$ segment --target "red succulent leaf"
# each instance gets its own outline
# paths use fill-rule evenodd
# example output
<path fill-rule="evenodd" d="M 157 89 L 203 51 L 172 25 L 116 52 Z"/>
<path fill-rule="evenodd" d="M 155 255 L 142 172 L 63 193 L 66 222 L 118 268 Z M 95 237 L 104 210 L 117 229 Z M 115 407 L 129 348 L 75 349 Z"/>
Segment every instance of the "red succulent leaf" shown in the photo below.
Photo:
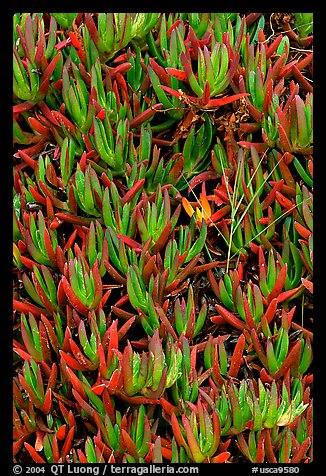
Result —
<path fill-rule="evenodd" d="M 61 456 L 62 462 L 66 462 L 66 457 L 70 451 L 72 447 L 73 440 L 75 428 L 75 426 L 72 426 L 69 430 L 62 448 L 61 452 Z"/>
<path fill-rule="evenodd" d="M 232 356 L 230 360 L 230 367 L 228 372 L 228 376 L 236 378 L 240 368 L 242 359 L 243 359 L 243 352 L 245 345 L 245 338 L 244 334 L 241 334 L 234 349 L 233 355 Z"/>
<path fill-rule="evenodd" d="M 268 59 L 272 54 L 276 52 L 277 49 L 283 38 L 283 36 L 281 35 L 277 35 L 275 40 L 269 45 L 266 51 L 266 59 Z"/>
<path fill-rule="evenodd" d="M 96 364 L 93 364 L 90 360 L 86 358 L 77 345 L 72 339 L 69 339 L 69 342 L 71 350 L 74 356 L 83 368 L 89 370 L 93 370 L 97 368 Z"/>
<path fill-rule="evenodd" d="M 29 156 L 25 151 L 21 150 L 18 151 L 20 157 L 24 160 L 24 162 L 28 165 L 33 169 L 35 169 L 36 165 L 36 161 Z"/>
<path fill-rule="evenodd" d="M 26 441 L 30 438 L 30 434 L 26 434 L 16 439 L 18 440 L 13 443 L 13 456 L 17 456 L 16 455 L 21 449 Z"/>
<path fill-rule="evenodd" d="M 114 394 L 116 391 L 121 389 L 122 385 L 121 374 L 119 369 L 115 369 L 113 372 L 109 381 L 106 385 L 106 387 L 108 390 L 110 394 Z"/>
<path fill-rule="evenodd" d="M 66 432 L 67 428 L 67 426 L 66 424 L 62 424 L 58 429 L 56 432 L 56 435 L 57 439 L 61 441 L 65 439 Z"/>
<path fill-rule="evenodd" d="M 256 328 L 256 325 L 253 318 L 248 301 L 248 300 L 245 294 L 243 294 L 244 307 L 246 319 L 247 325 L 248 323 L 249 328 Z"/>
<path fill-rule="evenodd" d="M 54 119 L 61 125 L 65 127 L 69 134 L 76 135 L 78 130 L 76 126 L 70 121 L 60 112 L 53 110 L 50 111 L 50 112 Z"/>
<path fill-rule="evenodd" d="M 175 413 L 172 413 L 171 418 L 171 423 L 174 437 L 180 447 L 183 446 L 184 448 L 188 448 L 187 447 L 184 437 L 182 435 L 179 423 Z"/>
<path fill-rule="evenodd" d="M 125 235 L 119 234 L 117 232 L 116 236 L 120 239 L 121 238 L 124 243 L 131 247 L 135 249 L 136 252 L 141 252 L 143 248 L 142 249 L 142 245 L 131 238 Z"/>
<path fill-rule="evenodd" d="M 73 386 L 78 393 L 86 400 L 87 396 L 85 391 L 81 382 L 74 372 L 67 366 L 66 369 L 66 371 Z"/>
<path fill-rule="evenodd" d="M 268 368 L 268 363 L 266 355 L 264 352 L 258 337 L 257 333 L 255 329 L 251 329 L 251 334 L 252 342 L 259 358 L 265 367 Z"/>
<path fill-rule="evenodd" d="M 171 37 L 170 36 L 173 30 L 177 28 L 177 27 L 181 22 L 181 20 L 179 19 L 175 21 L 167 31 L 166 33 L 167 37 Z"/>
<path fill-rule="evenodd" d="M 274 449 L 272 441 L 270 431 L 272 430 L 268 429 L 267 430 L 265 437 L 265 452 L 267 459 L 269 463 L 277 463 L 277 460 L 274 453 Z"/>
<path fill-rule="evenodd" d="M 145 179 L 140 179 L 142 180 L 138 180 L 132 187 L 121 199 L 121 204 L 123 205 L 129 202 L 137 193 L 137 192 L 141 190 L 145 182 Z"/>
<path fill-rule="evenodd" d="M 66 293 L 68 299 L 71 304 L 76 310 L 82 314 L 82 315 L 87 316 L 89 311 L 88 309 L 80 300 L 76 295 L 72 289 L 66 277 L 62 276 L 61 280 L 62 280 L 63 287 Z"/>
<path fill-rule="evenodd" d="M 120 284 L 126 284 L 126 278 L 119 274 L 113 266 L 106 260 L 104 261 L 104 265 L 110 275 L 114 280 L 116 282 Z M 116 307 L 115 305 L 114 307 Z M 113 309 L 113 306 L 112 307 Z"/>
<path fill-rule="evenodd" d="M 192 430 L 189 420 L 184 416 L 186 415 L 182 415 L 182 421 L 186 432 L 187 442 L 194 460 L 199 463 L 204 461 L 204 457 L 202 453 L 199 445 L 195 436 L 193 429 Z"/>
<path fill-rule="evenodd" d="M 52 404 L 52 391 L 50 387 L 45 394 L 44 402 L 42 408 L 42 412 L 46 414 L 47 414 L 50 412 Z"/>
<path fill-rule="evenodd" d="M 198 261 L 200 257 L 200 253 L 197 255 L 196 255 L 178 275 L 178 280 L 181 281 L 185 279 L 189 274 L 191 274 Z M 170 287 L 172 291 L 172 285 L 174 283 L 171 283 L 171 284 L 167 289 L 166 287 L 166 292 L 171 292 L 170 291 Z"/>
<path fill-rule="evenodd" d="M 37 307 L 27 302 L 22 302 L 15 299 L 13 299 L 13 306 L 14 310 L 28 314 L 30 311 L 34 316 L 39 317 L 41 317 L 41 314 L 48 314 L 45 310 Z"/>
<path fill-rule="evenodd" d="M 29 453 L 35 463 L 46 463 L 46 462 L 37 452 L 34 448 L 34 447 L 29 444 L 30 443 L 25 442 L 24 445 L 26 449 Z"/>
<path fill-rule="evenodd" d="M 171 416 L 171 415 L 177 411 L 177 407 L 173 405 L 167 400 L 165 398 L 161 397 L 160 399 L 160 403 L 162 407 L 167 414 Z"/>
<path fill-rule="evenodd" d="M 279 294 L 277 298 L 276 298 L 278 303 L 282 302 L 290 298 L 291 298 L 301 291 L 302 291 L 303 287 L 302 285 L 301 285 L 297 287 L 283 292 Z"/>
<path fill-rule="evenodd" d="M 178 337 L 175 331 L 165 313 L 158 307 L 155 308 L 155 309 L 159 316 L 159 317 L 162 321 L 165 328 L 167 332 L 171 334 L 176 341 L 178 340 Z"/>
<path fill-rule="evenodd" d="M 15 347 L 13 348 L 14 352 L 16 352 L 22 359 L 27 360 L 30 364 L 31 358 L 32 358 L 30 354 L 19 348 Z M 39 360 L 34 357 L 33 360 L 37 361 L 35 362 L 40 362 L 40 360 Z"/>
<path fill-rule="evenodd" d="M 268 307 L 264 315 L 267 320 L 268 323 L 270 323 L 275 315 L 277 308 L 278 299 L 276 298 L 272 298 L 274 299 L 270 300 Z"/>
<path fill-rule="evenodd" d="M 40 316 L 48 335 L 48 337 L 52 346 L 56 353 L 60 352 L 59 351 L 59 344 L 54 329 L 53 331 L 53 327 L 50 322 L 44 314 L 40 314 L 42 315 Z"/>
<path fill-rule="evenodd" d="M 299 447 L 297 451 L 294 454 L 291 460 L 291 464 L 294 463 L 301 463 L 306 453 L 310 446 L 311 442 L 311 438 L 309 437 L 308 436 L 300 446 L 299 444 Z"/>
<path fill-rule="evenodd" d="M 66 363 L 72 368 L 76 370 L 85 370 L 85 367 L 82 365 L 75 359 L 62 350 L 59 351 L 60 354 L 63 358 Z"/>
<path fill-rule="evenodd" d="M 208 81 L 207 79 L 204 88 L 203 94 L 201 100 L 201 104 L 202 102 L 203 107 L 208 106 L 210 99 L 210 86 Z"/>
<path fill-rule="evenodd" d="M 69 36 L 72 44 L 76 50 L 78 56 L 83 64 L 86 65 L 86 56 L 83 48 L 79 40 L 75 34 L 76 33 L 70 32 L 69 31 Z"/>
<path fill-rule="evenodd" d="M 201 265 L 195 266 L 191 274 L 200 274 L 204 272 L 205 271 L 212 269 L 216 267 L 224 267 L 224 263 L 221 264 L 221 261 L 214 261 L 216 262 L 212 262 Z"/>
<path fill-rule="evenodd" d="M 313 294 L 313 283 L 307 279 L 303 278 L 301 278 L 301 280 L 303 284 L 308 291 Z"/>
<path fill-rule="evenodd" d="M 283 364 L 279 370 L 273 375 L 274 379 L 277 380 L 285 374 L 291 367 L 297 359 L 301 352 L 301 342 L 299 339 L 292 348 L 288 354 Z"/>
<path fill-rule="evenodd" d="M 30 100 L 26 101 L 22 102 L 24 103 L 17 104 L 13 106 L 13 113 L 14 115 L 19 114 L 23 112 L 27 111 L 33 108 L 36 104 L 34 101 L 28 101 Z M 29 139 L 27 143 L 29 144 L 34 142 L 38 139 L 42 139 L 35 136 L 34 136 Z"/>
<path fill-rule="evenodd" d="M 157 110 L 161 109 L 163 104 L 161 103 L 157 103 L 146 110 L 130 121 L 129 126 L 130 124 L 130 129 L 136 128 L 153 117 L 157 111 Z"/>
<path fill-rule="evenodd" d="M 285 263 L 282 267 L 279 273 L 275 283 L 272 290 L 269 294 L 267 298 L 267 302 L 270 303 L 272 299 L 280 297 L 279 296 L 284 286 L 287 274 L 287 264 Z"/>
<path fill-rule="evenodd" d="M 123 429 L 121 429 L 121 434 L 122 438 L 127 450 L 136 460 L 137 461 L 139 460 L 139 456 L 136 444 L 134 442 L 128 433 Z"/>
<path fill-rule="evenodd" d="M 130 403 L 134 405 L 138 405 L 145 404 L 143 405 L 150 404 L 159 404 L 160 402 L 158 398 L 135 397 L 128 397 L 124 392 L 120 391 L 116 391 L 114 395 L 126 402 Z"/>
<path fill-rule="evenodd" d="M 267 429 L 264 429 L 261 433 L 258 439 L 257 446 L 257 448 L 255 460 L 256 463 L 264 463 L 264 459 L 265 453 L 264 448 L 264 444 L 266 436 Z"/>
<path fill-rule="evenodd" d="M 113 451 L 101 440 L 100 431 L 97 436 L 94 437 L 94 442 L 98 447 L 103 455 L 108 461 L 106 462 L 111 463 L 116 463 Z"/>
<path fill-rule="evenodd" d="M 39 326 L 40 340 L 42 351 L 43 361 L 49 363 L 51 362 L 51 350 L 50 348 L 48 339 L 46 329 L 43 323 L 44 322 L 39 322 Z"/>
<path fill-rule="evenodd" d="M 243 97 L 249 96 L 251 94 L 247 93 L 240 93 L 235 95 L 234 95 L 216 99 L 212 99 L 207 103 L 206 107 L 208 108 L 215 107 L 219 107 L 228 104 L 237 100 Z"/>
<path fill-rule="evenodd" d="M 155 254 L 161 251 L 161 250 L 164 246 L 166 244 L 171 232 L 172 227 L 172 223 L 173 222 L 169 221 L 164 228 L 158 239 L 156 241 L 151 250 L 152 253 Z"/>
<path fill-rule="evenodd" d="M 96 411 L 93 407 L 86 402 L 80 395 L 80 394 L 73 389 L 72 388 L 72 393 L 75 399 L 80 406 L 85 412 L 88 416 L 95 419 Z"/>
<path fill-rule="evenodd" d="M 166 70 L 170 75 L 178 79 L 178 80 L 188 82 L 187 76 L 185 72 L 181 70 L 174 68 L 167 67 Z"/>
<path fill-rule="evenodd" d="M 54 57 L 46 68 L 41 78 L 40 82 L 42 82 L 45 80 L 50 80 L 51 77 L 53 72 L 57 65 L 59 60 L 61 57 L 62 56 L 60 52 L 58 52 L 55 57 Z"/>
<path fill-rule="evenodd" d="M 297 65 L 293 65 L 292 71 L 294 76 L 300 85 L 306 92 L 313 93 L 313 87 L 305 78 L 300 71 Z"/>
<path fill-rule="evenodd" d="M 93 276 L 94 282 L 94 299 L 92 305 L 92 307 L 96 308 L 100 302 L 103 295 L 103 291 L 102 280 L 99 270 L 98 259 L 96 258 L 94 265 L 91 272 Z M 111 291 L 109 289 L 109 296 Z"/>
<path fill-rule="evenodd" d="M 109 349 L 114 349 L 114 350 L 118 349 L 118 342 L 124 338 L 128 331 L 136 320 L 136 316 L 133 315 L 133 316 L 126 321 L 120 328 L 116 333 L 116 327 L 114 332 L 110 333 L 110 336 Z M 114 321 L 112 324 L 113 327 L 113 324 L 118 321 Z"/>
<path fill-rule="evenodd" d="M 50 129 L 42 124 L 41 122 L 37 120 L 33 117 L 29 117 L 28 120 L 29 123 L 32 128 L 41 135 L 49 137 L 50 135 Z"/>
<path fill-rule="evenodd" d="M 281 122 L 280 122 L 277 124 L 279 136 L 279 143 L 281 147 L 284 151 L 290 152 L 292 151 L 292 147 L 287 134 Z"/>
<path fill-rule="evenodd" d="M 299 223 L 300 222 L 295 221 L 294 224 L 295 227 L 298 233 L 304 238 L 308 240 L 310 236 L 312 233 L 312 231 L 308 229 Z"/>
<path fill-rule="evenodd" d="M 169 93 L 173 96 L 179 99 L 181 99 L 182 95 L 179 91 L 175 91 L 175 90 L 167 86 L 159 85 L 159 87 L 163 89 L 165 91 Z"/>
<path fill-rule="evenodd" d="M 228 460 L 231 455 L 231 453 L 226 451 L 221 453 L 216 456 L 215 456 L 210 459 L 211 463 L 224 463 Z"/>
<path fill-rule="evenodd" d="M 213 180 L 217 178 L 217 174 L 216 172 L 211 170 L 207 170 L 207 171 L 201 173 L 197 175 L 193 178 L 189 184 L 188 191 L 192 191 L 194 188 L 196 186 L 203 182 L 205 182 L 208 180 Z"/>
<path fill-rule="evenodd" d="M 217 304 L 215 306 L 216 309 L 219 313 L 225 320 L 227 322 L 234 327 L 242 331 L 248 327 L 247 324 L 242 321 L 235 316 L 230 312 L 221 306 Z"/>
<path fill-rule="evenodd" d="M 113 80 L 118 74 L 122 74 L 127 72 L 128 71 L 132 68 L 132 64 L 129 62 L 124 62 L 114 68 L 109 68 L 110 72 L 111 79 Z"/>

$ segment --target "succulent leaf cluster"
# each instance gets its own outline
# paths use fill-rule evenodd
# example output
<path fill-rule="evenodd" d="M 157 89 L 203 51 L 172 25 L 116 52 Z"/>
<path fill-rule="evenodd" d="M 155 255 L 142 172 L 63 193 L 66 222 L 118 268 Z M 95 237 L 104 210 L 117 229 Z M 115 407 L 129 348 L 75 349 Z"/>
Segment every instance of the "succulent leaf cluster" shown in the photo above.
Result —
<path fill-rule="evenodd" d="M 306 463 L 313 462 L 313 375 L 311 370 L 313 333 L 313 18 L 310 13 L 16 13 L 13 18 L 13 310 L 13 458 L 18 463 Z"/>

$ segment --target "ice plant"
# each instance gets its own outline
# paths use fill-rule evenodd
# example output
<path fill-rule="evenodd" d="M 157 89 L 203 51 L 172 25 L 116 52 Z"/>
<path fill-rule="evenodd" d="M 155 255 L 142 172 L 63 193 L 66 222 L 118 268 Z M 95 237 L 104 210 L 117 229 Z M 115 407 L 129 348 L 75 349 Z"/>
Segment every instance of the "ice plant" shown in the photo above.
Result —
<path fill-rule="evenodd" d="M 94 309 L 97 307 L 102 297 L 102 281 L 99 271 L 97 258 L 91 270 L 86 260 L 81 255 L 77 258 L 72 259 L 65 264 L 65 274 L 62 278 L 62 285 L 69 301 L 76 310 L 84 315 L 87 315 L 89 310 Z"/>
<path fill-rule="evenodd" d="M 194 301 L 193 289 L 190 285 L 188 292 L 187 303 L 184 299 L 180 300 L 176 300 L 174 308 L 175 327 L 179 335 L 183 334 L 188 338 L 192 338 L 196 336 L 200 331 L 205 321 L 207 314 L 207 305 L 204 301 L 200 310 L 196 318 L 196 313 Z"/>
<path fill-rule="evenodd" d="M 13 460 L 15 464 L 199 464 L 204 463 L 299 464 L 313 462 L 313 356 L 313 285 L 313 15 L 309 13 L 26 13 L 13 14 L 13 373 Z"/>
<path fill-rule="evenodd" d="M 149 338 L 148 353 L 143 352 L 142 355 L 133 351 L 130 344 L 126 347 L 122 359 L 123 391 L 129 396 L 140 394 L 150 399 L 156 399 L 160 397 L 165 389 L 173 385 L 178 375 L 181 362 L 181 352 L 174 343 L 172 344 L 174 349 L 171 349 L 170 362 L 168 363 L 159 338 L 157 329 L 151 338 Z M 143 401 L 140 397 L 139 402 Z"/>
<path fill-rule="evenodd" d="M 37 214 L 37 218 L 36 220 L 33 214 L 29 215 L 25 214 L 26 220 L 26 227 L 19 223 L 20 232 L 24 237 L 26 243 L 26 247 L 33 259 L 37 262 L 54 268 L 57 263 L 56 253 L 57 245 L 57 234 L 55 230 L 48 229 L 41 209 Z"/>
<path fill-rule="evenodd" d="M 137 208 L 136 215 L 137 225 L 141 238 L 143 244 L 147 242 L 150 237 L 152 239 L 150 249 L 152 253 L 157 253 L 164 247 L 171 233 L 175 227 L 181 210 L 181 206 L 177 207 L 173 215 L 171 217 L 171 208 L 170 201 L 167 189 L 162 190 L 159 185 L 157 191 L 155 194 L 155 201 L 151 204 L 146 196 L 143 196 L 142 203 L 142 207 Z"/>
<path fill-rule="evenodd" d="M 174 435 L 179 446 L 185 448 L 187 455 L 191 461 L 198 463 L 207 462 L 214 456 L 218 448 L 220 439 L 220 426 L 218 417 L 216 412 L 213 412 L 210 416 L 205 406 L 198 400 L 197 405 L 188 404 L 193 411 L 190 417 L 183 415 L 180 423 L 173 412 L 171 416 L 171 423 L 174 431 Z"/>

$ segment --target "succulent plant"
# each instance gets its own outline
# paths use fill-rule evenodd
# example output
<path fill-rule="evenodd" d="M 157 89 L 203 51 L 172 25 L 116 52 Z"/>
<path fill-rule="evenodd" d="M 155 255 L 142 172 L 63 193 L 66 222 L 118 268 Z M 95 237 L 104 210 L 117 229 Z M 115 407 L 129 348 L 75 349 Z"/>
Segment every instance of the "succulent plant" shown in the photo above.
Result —
<path fill-rule="evenodd" d="M 15 13 L 13 17 L 13 389 L 13 457 L 15 464 L 119 464 L 282 463 L 294 465 L 313 462 L 313 74 L 313 15 L 309 13 Z"/>

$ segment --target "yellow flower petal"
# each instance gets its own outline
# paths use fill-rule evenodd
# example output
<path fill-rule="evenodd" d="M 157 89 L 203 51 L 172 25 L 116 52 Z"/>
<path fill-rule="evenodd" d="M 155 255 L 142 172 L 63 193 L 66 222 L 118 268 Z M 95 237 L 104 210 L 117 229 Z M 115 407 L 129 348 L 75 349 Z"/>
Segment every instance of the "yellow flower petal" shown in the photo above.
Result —
<path fill-rule="evenodd" d="M 200 201 L 202 208 L 202 212 L 205 219 L 209 218 L 212 215 L 211 208 L 206 196 L 202 194 L 200 194 Z"/>
<path fill-rule="evenodd" d="M 182 197 L 182 203 L 185 210 L 190 217 L 194 214 L 194 210 L 190 203 L 189 202 L 185 197 Z"/>
<path fill-rule="evenodd" d="M 197 220 L 198 221 L 202 222 L 203 216 L 201 211 L 200 208 L 196 208 L 196 212 Z"/>

